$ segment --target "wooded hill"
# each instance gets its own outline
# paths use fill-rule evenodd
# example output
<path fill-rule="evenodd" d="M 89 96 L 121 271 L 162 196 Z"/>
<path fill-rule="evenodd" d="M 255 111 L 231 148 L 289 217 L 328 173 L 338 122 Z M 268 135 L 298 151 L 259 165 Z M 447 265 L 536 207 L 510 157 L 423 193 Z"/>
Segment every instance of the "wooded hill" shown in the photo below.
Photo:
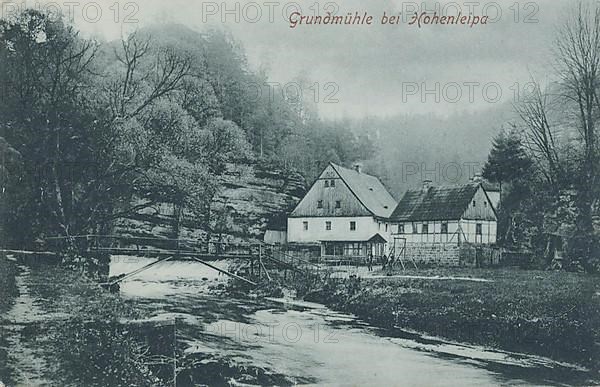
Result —
<path fill-rule="evenodd" d="M 209 231 L 215 221 L 215 199 L 223 188 L 222 181 L 228 164 L 269 164 L 299 171 L 309 179 L 330 160 L 344 162 L 367 157 L 372 146 L 369 139 L 322 121 L 308 105 L 266 88 L 267 74 L 250 70 L 243 50 L 233 37 L 221 31 L 212 30 L 201 34 L 179 25 L 166 25 L 141 30 L 118 41 L 100 42 L 82 38 L 74 27 L 33 10 L 27 10 L 14 19 L 0 21 L 0 149 L 2 156 L 0 214 L 4 228 L 1 244 L 26 245 L 43 235 L 72 235 L 86 233 L 109 233 L 115 222 L 161 203 L 170 204 L 174 210 L 174 234 L 178 235 L 178 224 L 185 216 L 201 221 Z M 257 94 L 256 86 L 265 88 Z"/>

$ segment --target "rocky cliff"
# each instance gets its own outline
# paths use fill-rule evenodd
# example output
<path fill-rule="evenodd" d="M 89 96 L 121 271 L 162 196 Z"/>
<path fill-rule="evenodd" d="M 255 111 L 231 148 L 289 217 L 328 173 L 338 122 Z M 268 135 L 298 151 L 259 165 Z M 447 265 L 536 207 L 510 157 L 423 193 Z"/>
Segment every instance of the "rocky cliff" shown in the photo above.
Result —
<path fill-rule="evenodd" d="M 226 173 L 222 176 L 219 192 L 213 203 L 213 214 L 211 224 L 213 231 L 211 235 L 212 240 L 219 240 L 231 242 L 250 241 L 262 241 L 266 228 L 281 228 L 285 218 L 285 214 L 291 211 L 306 191 L 306 183 L 303 177 L 298 173 L 283 170 L 264 163 L 256 163 L 248 165 L 228 165 Z M 114 230 L 117 235 L 137 237 L 166 238 L 174 238 L 174 227 L 173 206 L 167 203 L 163 203 L 146 209 L 127 219 L 120 221 Z M 193 245 L 205 243 L 209 234 L 205 221 L 187 212 L 180 226 L 179 239 L 193 240 Z M 141 243 L 145 245 L 153 245 L 153 242 Z"/>

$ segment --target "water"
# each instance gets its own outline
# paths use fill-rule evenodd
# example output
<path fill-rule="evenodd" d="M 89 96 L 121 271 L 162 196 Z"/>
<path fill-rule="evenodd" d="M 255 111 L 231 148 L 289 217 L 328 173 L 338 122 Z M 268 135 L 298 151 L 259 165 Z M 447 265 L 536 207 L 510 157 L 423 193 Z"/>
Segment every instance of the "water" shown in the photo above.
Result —
<path fill-rule="evenodd" d="M 185 359 L 177 359 L 183 369 L 177 383 L 183 385 L 196 383 L 217 384 L 301 384 L 375 386 L 559 385 L 572 380 L 583 371 L 539 357 L 502 352 L 396 332 L 384 331 L 366 324 L 353 316 L 336 312 L 321 305 L 282 299 L 259 300 L 237 299 L 214 294 L 209 288 L 225 284 L 228 278 L 198 263 L 174 261 L 160 264 L 124 282 L 120 288 L 124 299 L 142 310 L 153 320 L 176 320 L 179 347 L 184 348 Z M 113 257 L 110 268 L 111 275 L 129 272 L 153 261 L 148 259 Z M 226 268 L 229 262 L 217 262 L 218 267 Z"/>

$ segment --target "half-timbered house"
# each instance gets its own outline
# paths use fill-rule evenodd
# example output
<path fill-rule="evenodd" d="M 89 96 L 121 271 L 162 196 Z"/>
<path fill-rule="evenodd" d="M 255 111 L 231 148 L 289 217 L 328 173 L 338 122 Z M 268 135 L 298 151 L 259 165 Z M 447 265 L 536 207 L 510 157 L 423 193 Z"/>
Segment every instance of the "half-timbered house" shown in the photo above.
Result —
<path fill-rule="evenodd" d="M 394 237 L 403 239 L 407 242 L 440 243 L 457 243 L 466 242 L 484 244 L 492 244 L 496 242 L 497 219 L 494 205 L 481 182 L 473 181 L 467 184 L 454 186 L 431 186 L 431 182 L 426 181 L 422 188 L 408 190 L 401 199 L 390 218 Z"/>

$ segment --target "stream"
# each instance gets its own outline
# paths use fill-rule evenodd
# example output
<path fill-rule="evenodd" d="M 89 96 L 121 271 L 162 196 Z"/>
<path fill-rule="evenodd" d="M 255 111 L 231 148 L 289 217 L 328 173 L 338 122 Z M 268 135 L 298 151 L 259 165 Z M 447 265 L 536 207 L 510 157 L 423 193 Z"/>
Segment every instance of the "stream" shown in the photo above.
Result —
<path fill-rule="evenodd" d="M 209 384 L 251 385 L 262 384 L 289 385 L 300 384 L 372 386 L 501 385 L 565 385 L 578 370 L 571 366 L 535 356 L 497 351 L 480 347 L 447 342 L 401 331 L 387 331 L 372 326 L 351 315 L 340 313 L 321 305 L 286 299 L 238 299 L 213 293 L 209 288 L 225 284 L 227 277 L 195 262 L 171 261 L 146 270 L 122 283 L 120 292 L 124 300 L 145 313 L 149 320 L 173 322 L 177 336 L 177 346 L 184 349 L 185 359 L 175 359 L 186 370 L 178 376 L 178 385 Z M 149 259 L 116 256 L 111 259 L 110 275 L 128 273 L 153 261 Z M 229 262 L 220 261 L 213 264 L 225 269 Z"/>

